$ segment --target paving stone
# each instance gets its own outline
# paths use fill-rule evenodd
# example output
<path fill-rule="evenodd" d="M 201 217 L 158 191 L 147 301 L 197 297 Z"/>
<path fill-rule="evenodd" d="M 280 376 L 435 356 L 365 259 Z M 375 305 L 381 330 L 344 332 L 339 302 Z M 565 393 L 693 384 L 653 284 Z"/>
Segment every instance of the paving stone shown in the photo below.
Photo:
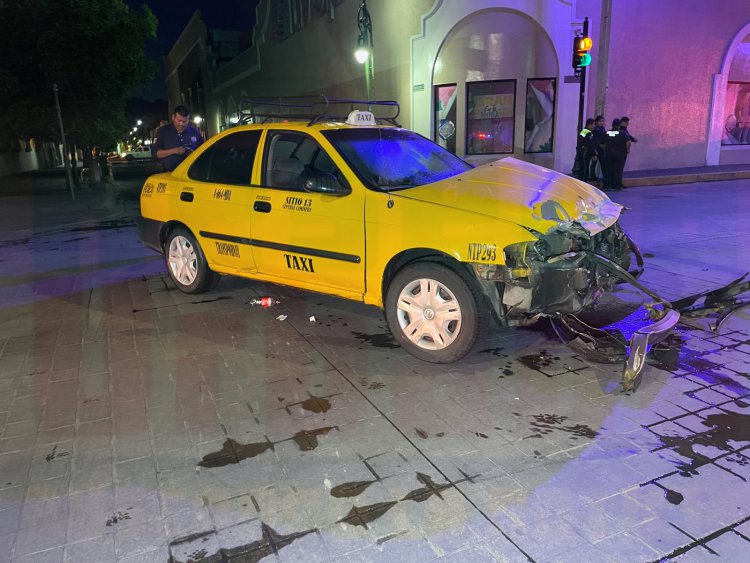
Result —
<path fill-rule="evenodd" d="M 169 552 L 169 561 L 180 562 L 186 562 L 199 561 L 209 563 L 217 562 L 223 560 L 223 556 L 217 535 L 213 532 L 204 532 L 182 538 L 178 538 L 172 541 L 168 546 Z"/>
<path fill-rule="evenodd" d="M 162 515 L 165 516 L 185 511 L 198 509 L 204 506 L 203 491 L 203 484 L 199 476 L 192 469 L 179 469 L 159 473 L 159 490 Z"/>
<path fill-rule="evenodd" d="M 594 545 L 600 553 L 615 560 L 642 561 L 657 559 L 660 554 L 641 541 L 633 532 L 623 532 L 596 542 Z"/>
<path fill-rule="evenodd" d="M 64 550 L 62 546 L 54 548 L 30 554 L 20 556 L 14 560 L 20 563 L 63 563 Z"/>
<path fill-rule="evenodd" d="M 63 496 L 67 496 L 69 491 L 70 474 L 64 476 L 33 482 L 28 485 L 27 490 L 26 499 L 30 501 L 37 500 L 47 500 Z"/>
<path fill-rule="evenodd" d="M 201 532 L 202 531 L 210 532 L 214 530 L 214 521 L 212 520 L 211 513 L 208 508 L 204 507 L 196 510 L 181 512 L 164 518 L 165 530 L 170 543 L 174 542 L 180 538 L 185 538 Z M 216 528 L 220 527 L 217 523 Z"/>
<path fill-rule="evenodd" d="M 72 563 L 87 561 L 96 561 L 103 562 L 116 560 L 114 544 L 114 532 L 73 543 L 69 541 L 64 550 L 64 561 Z"/>
<path fill-rule="evenodd" d="M 105 487 L 71 495 L 69 499 L 69 513 L 67 517 L 67 542 L 74 542 L 100 536 L 108 533 L 116 523 L 113 491 L 110 487 Z"/>
<path fill-rule="evenodd" d="M 125 558 L 143 554 L 157 550 L 162 550 L 166 545 L 166 536 L 161 522 L 156 523 L 150 523 L 133 526 L 122 530 L 115 529 L 115 552 L 118 558 Z"/>
<path fill-rule="evenodd" d="M 667 521 L 660 518 L 656 518 L 634 527 L 631 531 L 639 537 L 639 539 L 648 545 L 656 552 L 665 555 L 691 543 L 694 540 L 673 526 Z"/>
<path fill-rule="evenodd" d="M 706 543 L 706 547 L 717 553 L 722 559 L 733 560 L 741 560 L 745 558 L 750 548 L 750 541 L 741 535 L 733 531 L 729 531 Z"/>
<path fill-rule="evenodd" d="M 67 498 L 61 498 L 44 501 L 40 501 L 25 505 L 23 511 L 19 529 L 16 536 L 15 551 L 16 556 L 25 555 L 60 546 L 66 542 L 67 514 Z"/>
<path fill-rule="evenodd" d="M 521 526 L 508 530 L 508 534 L 511 539 L 535 560 L 540 561 L 551 560 L 564 553 L 582 545 L 586 542 L 571 525 L 566 522 L 555 517 L 539 519 L 527 526 Z M 532 538 L 541 538 L 546 538 L 543 542 L 536 541 Z"/>
<path fill-rule="evenodd" d="M 15 539 L 15 533 L 10 534 L 4 533 L 0 530 L 0 560 L 5 561 L 11 561 L 11 555 Z"/>

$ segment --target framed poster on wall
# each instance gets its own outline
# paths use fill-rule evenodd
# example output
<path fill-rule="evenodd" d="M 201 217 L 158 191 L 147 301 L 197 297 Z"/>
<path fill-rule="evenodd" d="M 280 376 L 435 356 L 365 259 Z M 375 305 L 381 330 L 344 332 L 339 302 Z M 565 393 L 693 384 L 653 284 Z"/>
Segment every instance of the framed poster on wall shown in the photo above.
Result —
<path fill-rule="evenodd" d="M 456 102 L 457 84 L 446 84 L 434 86 L 435 130 L 434 141 L 442 147 L 456 155 Z"/>
<path fill-rule="evenodd" d="M 513 153 L 514 147 L 514 133 L 516 80 L 499 80 L 495 81 L 469 82 L 466 84 L 467 92 L 467 108 L 466 155 Z"/>
<path fill-rule="evenodd" d="M 556 88 L 556 78 L 527 79 L 524 136 L 524 153 L 551 153 L 553 149 L 554 119 Z"/>

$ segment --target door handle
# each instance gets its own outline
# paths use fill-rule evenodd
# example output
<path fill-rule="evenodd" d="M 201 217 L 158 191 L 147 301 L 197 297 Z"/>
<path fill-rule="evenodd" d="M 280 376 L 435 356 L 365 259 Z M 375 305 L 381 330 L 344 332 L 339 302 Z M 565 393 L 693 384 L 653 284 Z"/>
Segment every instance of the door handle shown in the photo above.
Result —
<path fill-rule="evenodd" d="M 253 207 L 254 211 L 266 213 L 270 212 L 272 207 L 270 203 L 265 201 L 255 201 Z"/>
<path fill-rule="evenodd" d="M 194 199 L 194 194 L 191 192 L 187 192 L 183 191 L 180 195 L 180 200 L 183 201 L 188 202 L 192 202 Z"/>

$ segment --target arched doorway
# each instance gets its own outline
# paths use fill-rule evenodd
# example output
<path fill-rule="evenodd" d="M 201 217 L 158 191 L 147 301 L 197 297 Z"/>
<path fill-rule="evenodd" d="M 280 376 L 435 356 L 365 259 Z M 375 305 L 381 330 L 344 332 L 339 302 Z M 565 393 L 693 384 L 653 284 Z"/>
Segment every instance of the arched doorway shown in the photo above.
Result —
<path fill-rule="evenodd" d="M 509 155 L 548 166 L 553 165 L 554 135 L 558 64 L 554 46 L 546 32 L 536 21 L 524 14 L 506 9 L 490 9 L 473 13 L 460 21 L 450 30 L 439 49 L 432 72 L 434 120 L 433 125 L 433 138 L 448 149 L 471 160 L 482 161 Z"/>
<path fill-rule="evenodd" d="M 750 23 L 747 23 L 735 37 L 726 52 L 720 74 L 714 75 L 713 92 L 713 103 L 707 150 L 706 163 L 709 165 L 750 163 Z"/>

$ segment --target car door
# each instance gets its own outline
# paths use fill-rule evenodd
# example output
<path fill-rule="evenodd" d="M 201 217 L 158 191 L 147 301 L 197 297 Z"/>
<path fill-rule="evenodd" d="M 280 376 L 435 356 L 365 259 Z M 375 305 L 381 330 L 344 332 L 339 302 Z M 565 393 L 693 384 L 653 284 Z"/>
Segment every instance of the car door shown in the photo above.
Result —
<path fill-rule="evenodd" d="M 180 213 L 198 240 L 210 265 L 219 271 L 231 273 L 254 272 L 255 268 L 251 246 L 251 211 L 254 198 L 251 186 L 253 168 L 262 130 L 245 130 L 231 133 L 221 137 L 215 142 L 201 151 L 187 170 L 188 181 L 180 183 L 179 207 Z"/>
<path fill-rule="evenodd" d="M 261 187 L 256 188 L 252 214 L 253 254 L 258 271 L 270 280 L 360 300 L 364 290 L 365 233 L 364 228 L 364 190 L 352 188 L 342 172 L 344 164 L 325 139 L 317 138 L 300 131 L 278 130 L 270 129 L 266 135 L 260 181 Z M 318 188 L 327 183 L 331 190 L 327 194 Z"/>

